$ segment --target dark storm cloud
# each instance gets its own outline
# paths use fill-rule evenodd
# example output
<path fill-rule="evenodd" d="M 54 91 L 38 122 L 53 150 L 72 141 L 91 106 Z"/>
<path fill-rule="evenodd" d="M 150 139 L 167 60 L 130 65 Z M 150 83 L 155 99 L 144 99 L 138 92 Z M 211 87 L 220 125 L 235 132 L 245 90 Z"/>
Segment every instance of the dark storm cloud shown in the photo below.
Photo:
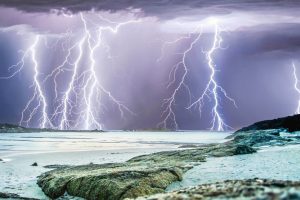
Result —
<path fill-rule="evenodd" d="M 292 7 L 299 6 L 300 2 L 297 0 L 251 0 L 253 1 L 245 0 L 213 0 L 215 1 L 207 0 L 153 0 L 117 0 L 113 1 L 109 0 L 65 0 L 61 1 L 45 0 L 0 0 L 0 5 L 6 7 L 11 7 L 28 12 L 47 12 L 54 9 L 60 10 L 65 9 L 75 13 L 82 11 L 87 11 L 92 9 L 96 10 L 115 11 L 133 8 L 141 9 L 148 15 L 162 16 L 166 18 L 170 18 L 178 15 L 178 13 L 185 13 L 194 14 L 191 9 L 200 9 L 205 8 L 202 14 L 213 12 L 215 14 L 224 14 L 229 13 L 233 10 L 260 10 L 277 8 Z"/>

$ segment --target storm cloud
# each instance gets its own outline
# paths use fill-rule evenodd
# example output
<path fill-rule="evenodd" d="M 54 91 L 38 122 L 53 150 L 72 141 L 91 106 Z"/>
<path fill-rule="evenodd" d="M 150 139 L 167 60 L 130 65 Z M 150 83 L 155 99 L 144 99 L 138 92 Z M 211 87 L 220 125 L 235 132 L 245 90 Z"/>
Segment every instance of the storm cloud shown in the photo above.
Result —
<path fill-rule="evenodd" d="M 257 11 L 261 10 L 264 11 L 275 9 L 286 9 L 298 7 L 300 4 L 299 0 L 251 0 L 253 1 L 245 0 L 217 0 L 213 1 L 209 0 L 188 0 L 184 1 L 180 0 L 118 0 L 114 1 L 106 0 L 66 0 L 62 1 L 44 0 L 0 0 L 0 6 L 15 8 L 27 12 L 48 12 L 54 10 L 69 11 L 73 13 L 92 10 L 103 11 L 109 11 L 114 12 L 122 10 L 141 9 L 147 15 L 157 16 L 161 18 L 173 18 L 182 15 L 188 15 L 199 14 L 200 8 L 202 15 L 212 14 L 219 15 L 228 14 L 234 11 Z"/>

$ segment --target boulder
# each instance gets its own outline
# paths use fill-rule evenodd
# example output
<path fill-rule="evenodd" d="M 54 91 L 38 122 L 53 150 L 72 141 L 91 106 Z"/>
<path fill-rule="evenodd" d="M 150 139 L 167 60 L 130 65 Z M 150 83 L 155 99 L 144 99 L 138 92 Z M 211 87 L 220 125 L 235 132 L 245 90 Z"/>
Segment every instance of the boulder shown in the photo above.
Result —
<path fill-rule="evenodd" d="M 173 182 L 182 180 L 183 173 L 190 169 L 195 165 L 205 161 L 206 156 L 222 157 L 220 156 L 231 156 L 240 154 L 255 153 L 254 149 L 245 145 L 237 145 L 232 143 L 228 144 L 209 145 L 193 149 L 160 152 L 147 155 L 139 156 L 133 158 L 124 163 L 104 164 L 99 165 L 93 164 L 80 166 L 59 168 L 45 173 L 38 177 L 38 184 L 42 189 L 45 194 L 52 198 L 57 198 L 61 196 L 66 192 L 71 195 L 81 197 L 86 199 L 113 200 L 117 200 L 127 198 L 135 198 L 141 196 L 164 192 L 168 185 Z"/>
<path fill-rule="evenodd" d="M 37 200 L 39 199 L 32 198 L 22 197 L 17 194 L 9 193 L 0 192 L 0 199 L 4 199 L 19 200 Z"/>
<path fill-rule="evenodd" d="M 227 138 L 228 139 L 233 139 L 232 142 L 238 144 L 245 145 L 253 147 L 268 146 L 280 145 L 284 145 L 289 144 L 295 140 L 299 140 L 295 137 L 287 137 L 281 136 L 282 129 L 271 129 L 269 130 L 261 130 L 243 131 L 239 131 L 234 133 L 234 134 Z"/>
<path fill-rule="evenodd" d="M 259 179 L 255 179 L 241 180 L 231 180 L 209 184 L 205 184 L 194 187 L 167 193 L 158 194 L 150 196 L 136 198 L 136 200 L 160 200 L 183 199 L 187 200 L 200 199 L 212 200 L 227 199 L 257 199 L 266 200 L 273 199 L 280 200 L 295 199 L 300 199 L 300 182 L 284 181 L 275 180 Z"/>
<path fill-rule="evenodd" d="M 86 166 L 82 166 L 63 170 L 55 173 L 51 172 L 48 173 L 39 178 L 38 183 L 46 194 L 52 198 L 57 198 L 61 196 L 66 192 L 71 195 L 85 198 L 86 199 L 97 199 L 102 200 L 131 198 L 143 195 L 155 194 L 164 191 L 168 185 L 175 181 L 178 181 L 182 179 L 182 170 L 178 168 L 162 168 L 150 170 L 151 169 L 140 169 L 137 167 L 134 171 L 124 166 L 108 166 L 94 165 L 91 169 Z"/>

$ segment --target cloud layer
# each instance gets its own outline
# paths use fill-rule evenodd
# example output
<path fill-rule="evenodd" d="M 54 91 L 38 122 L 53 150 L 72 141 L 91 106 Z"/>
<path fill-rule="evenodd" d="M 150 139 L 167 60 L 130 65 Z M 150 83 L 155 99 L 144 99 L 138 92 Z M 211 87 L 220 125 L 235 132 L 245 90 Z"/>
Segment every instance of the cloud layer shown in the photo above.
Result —
<path fill-rule="evenodd" d="M 67 10 L 76 13 L 76 12 L 92 10 L 109 11 L 117 11 L 131 8 L 134 9 L 141 9 L 148 15 L 152 15 L 167 18 L 177 17 L 181 14 L 184 15 L 197 14 L 197 10 L 202 9 L 202 14 L 207 14 L 211 13 L 218 14 L 224 14 L 229 13 L 235 10 L 253 11 L 262 10 L 267 10 L 280 8 L 281 9 L 293 8 L 299 6 L 300 2 L 296 0 L 251 0 L 253 1 L 245 0 L 217 0 L 213 1 L 209 0 L 162 0 L 118 0 L 114 1 L 106 0 L 66 0 L 62 1 L 44 0 L 0 0 L 0 6 L 17 8 L 16 9 L 28 12 L 48 12 L 54 9 L 59 10 Z"/>

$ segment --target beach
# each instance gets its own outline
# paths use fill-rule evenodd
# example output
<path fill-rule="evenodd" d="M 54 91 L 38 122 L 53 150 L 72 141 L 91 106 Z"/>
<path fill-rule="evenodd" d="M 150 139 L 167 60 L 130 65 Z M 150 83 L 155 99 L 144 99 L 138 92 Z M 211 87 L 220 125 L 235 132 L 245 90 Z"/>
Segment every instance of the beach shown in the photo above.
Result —
<path fill-rule="evenodd" d="M 230 135 L 230 132 L 221 133 L 217 132 L 204 132 L 111 132 L 95 133 L 91 132 L 69 133 L 57 133 L 53 132 L 49 133 L 1 133 L 0 138 L 0 157 L 3 161 L 0 164 L 0 180 L 0 191 L 4 192 L 17 194 L 23 197 L 27 197 L 41 199 L 48 199 L 36 183 L 37 176 L 52 169 L 43 166 L 52 165 L 86 165 L 92 163 L 96 164 L 124 162 L 136 156 L 148 154 L 156 152 L 181 149 L 180 146 L 185 145 L 197 145 L 215 143 L 221 143 L 227 141 L 226 136 Z M 30 166 L 36 162 L 38 166 Z"/>
<path fill-rule="evenodd" d="M 296 181 L 300 180 L 300 145 L 292 145 L 286 146 L 267 147 L 263 148 L 254 154 L 238 155 L 230 157 L 212 158 L 208 158 L 207 161 L 198 166 L 196 166 L 185 174 L 182 181 L 173 183 L 167 188 L 167 191 L 172 191 L 184 188 L 195 186 L 202 184 L 213 183 L 228 180 L 239 180 L 256 178 L 282 180 L 289 180 Z"/>
<path fill-rule="evenodd" d="M 169 199 L 173 194 L 175 199 L 182 194 L 194 195 L 208 187 L 208 197 L 214 199 L 214 193 L 215 184 L 220 184 L 222 189 L 221 193 L 232 195 L 244 195 L 244 193 L 229 193 L 231 187 L 241 187 L 248 191 L 249 187 L 258 187 L 252 195 L 265 195 L 270 193 L 258 194 L 261 187 L 267 187 L 265 191 L 275 191 L 274 195 L 279 195 L 278 191 L 288 195 L 290 188 L 297 191 L 300 184 L 300 165 L 300 152 L 299 131 L 289 132 L 283 128 L 257 130 L 255 129 L 267 123 L 259 123 L 234 132 L 185 131 L 171 132 L 67 132 L 1 133 L 0 144 L 0 177 L 2 181 L 0 185 L 0 191 L 4 195 L 17 195 L 22 198 L 45 199 L 90 199 L 118 199 L 135 198 L 155 194 L 159 197 L 149 197 L 149 199 Z M 276 185 L 284 185 L 284 190 L 278 189 Z M 279 124 L 267 122 L 271 124 Z"/>

